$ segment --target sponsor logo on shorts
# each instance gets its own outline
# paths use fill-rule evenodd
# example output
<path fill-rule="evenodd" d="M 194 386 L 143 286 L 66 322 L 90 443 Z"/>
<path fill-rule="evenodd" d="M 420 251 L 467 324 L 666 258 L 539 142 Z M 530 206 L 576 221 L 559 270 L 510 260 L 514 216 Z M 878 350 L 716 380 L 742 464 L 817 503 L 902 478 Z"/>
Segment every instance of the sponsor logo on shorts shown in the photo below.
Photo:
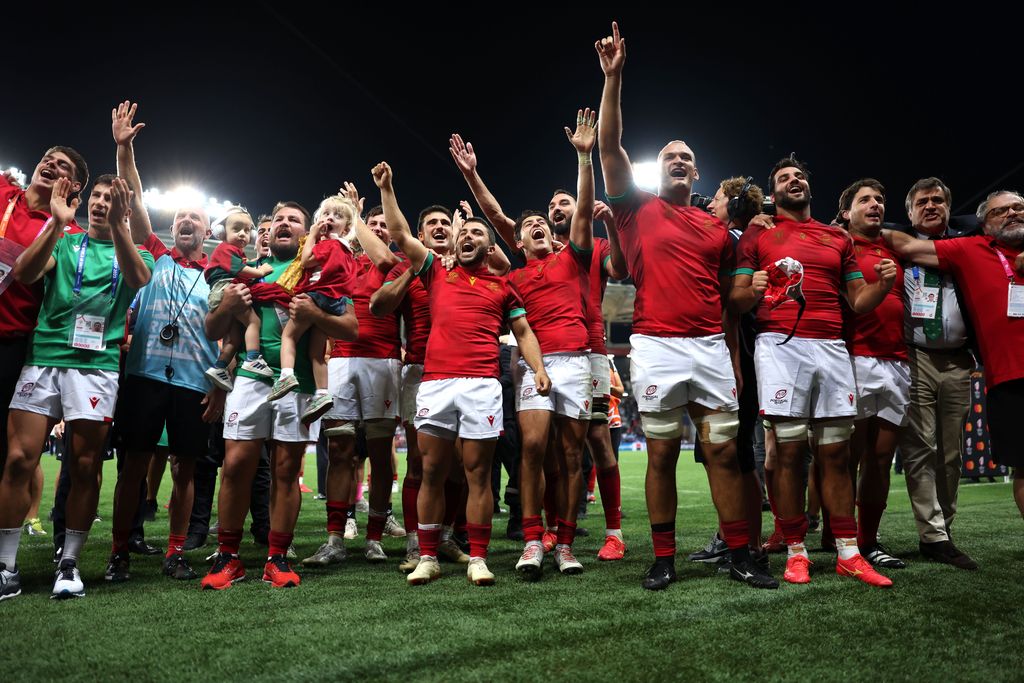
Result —
<path fill-rule="evenodd" d="M 592 384 L 595 389 L 598 386 L 599 382 L 599 380 L 595 378 L 595 379 L 592 380 Z"/>
<path fill-rule="evenodd" d="M 384 407 L 389 410 L 391 403 L 392 405 L 392 401 L 388 400 L 384 400 Z"/>
<path fill-rule="evenodd" d="M 228 424 L 234 424 L 236 421 L 237 423 L 238 413 L 234 411 L 229 414 L 227 421 Z"/>
<path fill-rule="evenodd" d="M 427 408 L 422 408 L 418 411 L 417 416 L 420 417 L 424 417 L 428 415 L 429 413 L 429 409 Z"/>
<path fill-rule="evenodd" d="M 731 391 L 733 398 L 736 398 L 737 394 L 737 391 L 735 387 L 734 386 L 731 390 Z"/>
<path fill-rule="evenodd" d="M 650 385 L 646 388 L 645 392 L 645 396 L 652 396 L 656 393 L 657 389 L 657 385 Z"/>
<path fill-rule="evenodd" d="M 775 405 L 779 405 L 789 402 L 787 389 L 781 389 L 776 391 L 774 399 L 770 399 L 770 403 Z"/>
<path fill-rule="evenodd" d="M 92 408 L 95 409 L 99 401 L 99 397 L 94 396 L 90 396 L 88 400 L 89 400 L 90 403 Z"/>
<path fill-rule="evenodd" d="M 494 416 L 492 415 L 488 415 L 487 418 L 488 421 L 491 426 L 493 426 L 494 422 Z"/>
<path fill-rule="evenodd" d="M 589 410 L 590 405 L 590 401 L 588 400 L 584 400 L 584 408 Z"/>
<path fill-rule="evenodd" d="M 533 388 L 531 387 L 525 387 L 522 392 L 522 398 L 528 398 L 532 396 L 533 392 Z"/>
<path fill-rule="evenodd" d="M 853 393 L 849 393 L 848 395 L 848 399 L 851 406 L 854 404 L 854 398 L 855 398 Z"/>
<path fill-rule="evenodd" d="M 21 398 L 27 398 L 32 392 L 35 386 L 35 382 L 27 382 L 21 386 L 18 392 L 18 396 Z"/>

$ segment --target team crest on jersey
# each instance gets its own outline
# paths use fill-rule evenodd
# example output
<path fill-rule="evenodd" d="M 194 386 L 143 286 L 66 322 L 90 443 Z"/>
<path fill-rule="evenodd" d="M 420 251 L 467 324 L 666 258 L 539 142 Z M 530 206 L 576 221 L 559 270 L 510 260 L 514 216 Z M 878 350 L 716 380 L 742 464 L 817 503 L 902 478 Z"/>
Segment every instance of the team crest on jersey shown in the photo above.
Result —
<path fill-rule="evenodd" d="M 417 416 L 420 417 L 424 417 L 428 415 L 429 413 L 429 409 L 427 408 L 422 408 L 418 411 Z"/>
<path fill-rule="evenodd" d="M 786 235 L 784 231 L 780 230 L 773 230 L 772 235 L 775 242 L 780 244 L 786 240 Z"/>
<path fill-rule="evenodd" d="M 826 244 L 831 243 L 832 239 L 831 235 L 827 233 L 821 233 L 818 237 L 819 241 Z"/>
<path fill-rule="evenodd" d="M 491 281 L 487 283 L 487 288 L 492 291 L 496 292 L 500 290 L 500 286 L 495 282 Z"/>
<path fill-rule="evenodd" d="M 18 392 L 18 396 L 21 398 L 27 398 L 32 392 L 35 386 L 35 382 L 27 382 L 21 386 Z"/>
<path fill-rule="evenodd" d="M 491 426 L 493 426 L 494 422 L 494 416 L 492 415 L 488 415 L 487 418 L 488 421 Z"/>
<path fill-rule="evenodd" d="M 448 273 L 446 280 L 449 284 L 455 282 L 458 278 L 458 273 L 453 271 L 452 271 Z"/>
<path fill-rule="evenodd" d="M 799 239 L 806 240 L 807 238 L 807 234 L 804 232 L 800 232 L 798 235 Z"/>

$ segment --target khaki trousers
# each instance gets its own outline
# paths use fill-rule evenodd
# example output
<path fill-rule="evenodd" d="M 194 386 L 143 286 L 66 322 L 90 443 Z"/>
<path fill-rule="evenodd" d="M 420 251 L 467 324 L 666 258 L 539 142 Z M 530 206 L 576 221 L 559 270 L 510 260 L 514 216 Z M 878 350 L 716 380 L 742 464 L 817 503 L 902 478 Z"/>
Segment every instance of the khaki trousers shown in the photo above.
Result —
<path fill-rule="evenodd" d="M 908 412 L 908 423 L 901 436 L 900 449 L 908 492 L 921 541 L 928 543 L 948 540 L 950 527 L 956 514 L 958 489 L 962 465 L 963 427 L 970 405 L 970 374 L 976 364 L 969 351 L 936 352 L 909 346 L 909 361 L 911 372 L 910 404 Z"/>

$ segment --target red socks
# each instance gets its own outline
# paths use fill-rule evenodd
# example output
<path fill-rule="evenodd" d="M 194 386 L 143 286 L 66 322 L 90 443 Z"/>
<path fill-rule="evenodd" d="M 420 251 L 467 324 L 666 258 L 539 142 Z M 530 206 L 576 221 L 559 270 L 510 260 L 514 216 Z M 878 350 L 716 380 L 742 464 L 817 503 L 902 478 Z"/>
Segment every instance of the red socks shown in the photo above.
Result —
<path fill-rule="evenodd" d="M 366 541 L 380 541 L 382 537 L 384 527 L 387 519 L 386 515 L 379 514 L 371 511 L 368 517 L 366 536 Z"/>
<path fill-rule="evenodd" d="M 169 534 L 168 541 L 168 546 L 164 557 L 171 557 L 174 555 L 180 554 L 184 552 L 183 546 L 187 537 L 184 535 Z"/>
<path fill-rule="evenodd" d="M 285 556 L 289 547 L 292 543 L 294 535 L 291 533 L 284 533 L 271 530 L 268 536 L 269 545 L 268 556 L 278 555 Z"/>
<path fill-rule="evenodd" d="M 729 549 L 732 550 L 747 547 L 749 536 L 749 522 L 745 519 L 721 523 L 720 528 L 721 537 L 726 543 Z"/>
<path fill-rule="evenodd" d="M 493 526 L 489 524 L 485 525 L 481 524 L 467 523 L 466 527 L 470 548 L 470 557 L 486 559 Z"/>
<path fill-rule="evenodd" d="M 558 517 L 557 524 L 557 536 L 556 545 L 562 545 L 571 546 L 575 538 L 577 524 L 569 522 Z"/>
<path fill-rule="evenodd" d="M 418 536 L 421 556 L 426 556 L 437 557 L 437 551 L 440 540 L 441 530 L 441 525 L 434 524 L 430 525 L 418 524 Z"/>
<path fill-rule="evenodd" d="M 342 536 L 344 535 L 347 518 L 347 513 L 349 505 L 347 501 L 327 501 L 326 505 L 327 513 L 327 530 L 329 535 Z"/>
<path fill-rule="evenodd" d="M 803 545 L 808 527 L 808 521 L 805 514 L 801 514 L 793 517 L 783 518 L 778 518 L 777 520 L 787 545 Z"/>
<path fill-rule="evenodd" d="M 621 486 L 619 469 L 617 464 L 611 467 L 597 471 L 597 477 L 605 519 L 605 526 L 607 530 L 621 529 Z"/>
<path fill-rule="evenodd" d="M 243 530 L 231 531 L 220 528 L 218 531 L 218 552 L 225 553 L 229 553 L 237 556 L 243 533 Z"/>
<path fill-rule="evenodd" d="M 835 538 L 857 538 L 857 524 L 854 517 L 832 516 L 830 519 L 830 526 L 832 533 Z"/>
<path fill-rule="evenodd" d="M 402 504 L 403 520 L 405 529 L 412 531 L 416 529 L 418 524 L 417 499 L 422 481 L 418 479 L 411 479 L 407 476 L 403 482 L 401 497 L 402 497 Z"/>
<path fill-rule="evenodd" d="M 521 519 L 525 542 L 537 541 L 541 541 L 543 536 L 544 528 L 542 524 L 540 515 L 525 516 Z"/>
<path fill-rule="evenodd" d="M 655 556 L 657 558 L 663 558 L 674 559 L 676 548 L 674 522 L 651 524 L 652 538 Z"/>

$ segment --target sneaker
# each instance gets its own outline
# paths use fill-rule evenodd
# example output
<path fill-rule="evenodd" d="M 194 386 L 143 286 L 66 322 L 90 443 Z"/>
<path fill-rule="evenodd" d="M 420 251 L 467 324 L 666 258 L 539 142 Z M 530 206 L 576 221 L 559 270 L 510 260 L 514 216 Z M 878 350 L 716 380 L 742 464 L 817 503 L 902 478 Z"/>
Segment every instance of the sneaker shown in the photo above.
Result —
<path fill-rule="evenodd" d="M 36 517 L 26 521 L 24 525 L 24 530 L 31 536 L 45 536 L 48 534 L 42 526 L 40 518 Z"/>
<path fill-rule="evenodd" d="M 317 493 L 313 498 L 315 500 L 319 501 L 323 501 L 327 500 L 327 496 L 325 494 L 321 493 Z"/>
<path fill-rule="evenodd" d="M 350 540 L 357 538 L 359 533 L 357 524 L 355 518 L 347 518 L 346 525 L 344 534 L 344 538 Z"/>
<path fill-rule="evenodd" d="M 594 493 L 592 492 L 588 492 L 587 499 L 587 503 L 596 503 L 596 497 Z"/>
<path fill-rule="evenodd" d="M 527 580 L 532 581 L 536 581 L 541 578 L 544 553 L 542 545 L 535 541 L 527 543 L 521 556 L 515 567 L 517 573 Z"/>
<path fill-rule="evenodd" d="M 487 567 L 485 559 L 481 558 L 472 558 L 467 565 L 467 580 L 471 583 L 477 586 L 490 586 L 495 584 L 495 576 Z"/>
<path fill-rule="evenodd" d="M 627 548 L 623 540 L 613 535 L 607 535 L 603 545 L 597 556 L 600 561 L 615 561 L 623 559 Z"/>
<path fill-rule="evenodd" d="M 5 564 L 0 563 L 0 601 L 16 597 L 21 594 L 20 573 L 18 569 L 8 570 Z"/>
<path fill-rule="evenodd" d="M 872 566 L 889 569 L 903 569 L 907 567 L 906 562 L 899 558 L 894 556 L 880 543 L 876 543 L 876 545 L 870 548 L 861 548 L 861 554 Z"/>
<path fill-rule="evenodd" d="M 295 549 L 293 544 L 290 544 L 286 550 L 285 558 L 290 561 L 297 561 L 298 557 Z"/>
<path fill-rule="evenodd" d="M 419 563 L 420 559 L 420 552 L 418 547 L 407 550 L 405 558 L 400 564 L 399 567 L 400 571 L 407 574 L 415 570 Z"/>
<path fill-rule="evenodd" d="M 108 563 L 104 576 L 105 580 L 114 583 L 124 582 L 129 580 L 130 576 L 130 556 L 128 552 L 124 551 L 117 553 L 112 553 L 109 559 Z"/>
<path fill-rule="evenodd" d="M 557 567 L 562 574 L 571 575 L 581 574 L 583 571 L 583 566 L 573 554 L 570 546 L 564 545 L 560 545 L 555 547 L 555 559 Z"/>
<path fill-rule="evenodd" d="M 209 367 L 204 374 L 215 386 L 227 392 L 233 391 L 233 378 L 226 368 Z"/>
<path fill-rule="evenodd" d="M 455 541 L 450 538 L 441 542 L 438 547 L 438 559 L 443 559 L 447 561 L 461 564 L 465 564 L 470 561 L 470 557 L 459 548 Z"/>
<path fill-rule="evenodd" d="M 385 526 L 383 530 L 383 534 L 394 538 L 403 538 L 407 536 L 407 531 L 398 523 L 393 514 L 389 514 L 386 519 Z"/>
<path fill-rule="evenodd" d="M 738 563 L 730 563 L 730 578 L 737 581 L 743 582 L 754 588 L 765 589 L 776 589 L 780 586 L 777 580 L 776 580 L 762 568 L 758 562 L 751 558 L 745 561 Z"/>
<path fill-rule="evenodd" d="M 339 564 L 345 561 L 347 557 L 347 552 L 342 538 L 334 535 L 329 535 L 326 543 L 322 544 L 318 550 L 312 555 L 302 560 L 302 565 L 309 567 L 313 566 L 320 567 L 324 567 L 334 564 Z"/>
<path fill-rule="evenodd" d="M 870 585 L 881 587 L 892 587 L 892 581 L 888 578 L 876 572 L 862 555 L 858 554 L 847 560 L 843 560 L 837 557 L 836 573 L 841 576 L 850 576 Z"/>
<path fill-rule="evenodd" d="M 775 530 L 762 546 L 762 550 L 767 553 L 781 553 L 787 549 L 786 543 L 781 531 L 779 530 Z"/>
<path fill-rule="evenodd" d="M 262 355 L 258 355 L 257 358 L 243 362 L 241 369 L 265 378 L 271 378 L 275 375 L 271 367 L 267 364 Z"/>
<path fill-rule="evenodd" d="M 274 555 L 269 557 L 265 565 L 264 570 L 263 581 L 270 584 L 275 587 L 284 588 L 297 587 L 301 582 L 300 576 L 294 572 L 284 555 Z"/>
<path fill-rule="evenodd" d="M 162 566 L 162 575 L 178 580 L 190 580 L 195 579 L 197 575 L 187 562 L 182 554 L 178 553 L 164 559 Z"/>
<path fill-rule="evenodd" d="M 319 419 L 334 407 L 333 399 L 330 394 L 325 393 L 314 395 L 307 408 L 302 414 L 301 418 L 302 424 L 307 426 Z"/>
<path fill-rule="evenodd" d="M 666 558 L 660 558 L 655 560 L 654 564 L 647 570 L 642 581 L 642 588 L 649 590 L 661 590 L 666 588 L 677 579 L 673 560 Z"/>
<path fill-rule="evenodd" d="M 380 541 L 370 540 L 366 540 L 365 555 L 367 561 L 373 563 L 379 563 L 387 560 L 387 556 L 382 547 Z"/>
<path fill-rule="evenodd" d="M 820 528 L 820 517 L 816 515 L 812 515 L 808 513 L 806 516 L 808 521 L 808 532 L 817 532 Z"/>
<path fill-rule="evenodd" d="M 368 501 L 364 496 L 364 498 L 357 500 L 355 508 L 357 513 L 369 513 L 369 506 Z"/>
<path fill-rule="evenodd" d="M 799 555 L 794 555 L 788 557 L 783 578 L 789 583 L 802 584 L 810 583 L 809 568 L 812 563 L 807 556 Z"/>
<path fill-rule="evenodd" d="M 299 489 L 301 494 L 306 494 L 313 493 L 313 490 L 309 487 L 304 484 L 305 483 L 300 483 Z"/>
<path fill-rule="evenodd" d="M 271 390 L 267 397 L 267 402 L 272 402 L 278 400 L 297 388 L 299 384 L 298 378 L 294 374 L 286 377 L 280 377 L 275 381 Z M 254 363 L 258 361 L 251 361 L 243 364 L 243 369 L 250 369 L 246 367 L 250 362 Z"/>
<path fill-rule="evenodd" d="M 548 553 L 552 552 L 557 544 L 557 535 L 555 531 L 545 530 L 542 536 L 542 544 L 545 552 Z"/>
<path fill-rule="evenodd" d="M 227 589 L 233 584 L 245 579 L 245 569 L 237 554 L 222 552 L 217 554 L 213 565 L 208 573 L 201 581 L 201 588 L 219 590 Z"/>
<path fill-rule="evenodd" d="M 55 575 L 55 581 L 50 598 L 57 599 L 64 599 L 72 597 L 82 597 L 85 595 L 84 586 L 75 560 L 67 559 L 61 561 Z"/>
<path fill-rule="evenodd" d="M 391 493 L 393 494 L 397 494 L 398 492 L 398 484 L 397 480 L 393 480 L 391 489 Z"/>
<path fill-rule="evenodd" d="M 688 561 L 710 564 L 720 564 L 728 558 L 729 553 L 729 549 L 724 540 L 720 538 L 717 531 L 702 550 L 689 554 Z"/>
<path fill-rule="evenodd" d="M 416 567 L 407 577 L 407 583 L 410 585 L 423 585 L 435 580 L 441 576 L 441 569 L 437 559 L 429 556 L 422 556 Z"/>

